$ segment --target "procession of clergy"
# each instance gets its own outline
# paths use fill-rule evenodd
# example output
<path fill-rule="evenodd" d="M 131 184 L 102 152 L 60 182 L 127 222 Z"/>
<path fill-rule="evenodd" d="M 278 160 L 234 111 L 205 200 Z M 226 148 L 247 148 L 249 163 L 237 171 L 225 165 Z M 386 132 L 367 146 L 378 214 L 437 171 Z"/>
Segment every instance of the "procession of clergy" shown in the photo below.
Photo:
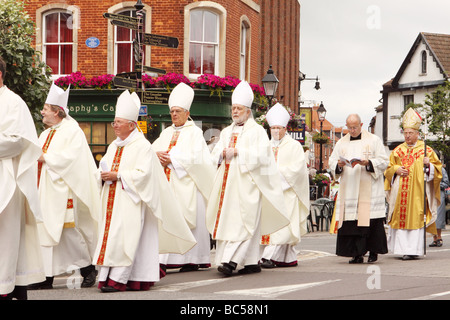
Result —
<path fill-rule="evenodd" d="M 301 145 L 285 131 L 291 115 L 280 103 L 273 106 L 266 115 L 271 133 L 270 141 L 265 129 L 254 121 L 251 110 L 254 95 L 248 83 L 242 80 L 232 94 L 232 124 L 221 131 L 219 140 L 210 153 L 201 129 L 194 124 L 189 112 L 194 96 L 194 89 L 182 83 L 173 89 L 168 102 L 173 124 L 162 131 L 159 137 L 152 145 L 136 127 L 141 104 L 137 94 L 124 91 L 117 100 L 115 119 L 112 125 L 117 138 L 111 143 L 97 168 L 83 131 L 69 114 L 67 104 L 70 89 L 64 90 L 53 84 L 41 113 L 46 129 L 38 139 L 32 118 L 24 101 L 0 82 L 0 107 L 4 116 L 0 121 L 0 170 L 2 183 L 0 187 L 0 249 L 2 253 L 0 268 L 0 294 L 2 298 L 27 299 L 27 289 L 52 288 L 53 277 L 79 269 L 83 278 L 82 287 L 91 287 L 97 282 L 101 291 L 147 290 L 164 276 L 167 269 L 177 268 L 181 271 L 193 271 L 210 267 L 210 237 L 216 241 L 215 260 L 219 273 L 225 275 L 258 273 L 264 268 L 297 266 L 297 246 L 305 232 L 310 205 L 307 160 Z M 406 142 L 395 149 L 389 159 L 380 138 L 362 129 L 361 119 L 355 114 L 347 118 L 349 133 L 337 143 L 330 160 L 330 170 L 340 182 L 333 223 L 337 230 L 337 255 L 351 257 L 350 263 L 362 263 L 364 255 L 370 251 L 369 262 L 377 261 L 377 255 L 388 251 L 411 258 L 423 255 L 423 186 L 425 173 L 427 196 L 427 231 L 434 233 L 433 224 L 439 202 L 439 182 L 441 178 L 441 164 L 432 149 L 428 147 L 424 155 L 424 143 L 416 140 L 411 146 Z M 403 129 L 411 136 L 419 130 L 421 118 L 410 108 L 403 119 Z M 356 157 L 363 159 L 358 165 L 349 168 L 342 160 Z M 389 212 L 386 218 L 385 190 L 389 191 Z M 386 236 L 385 223 L 390 224 Z"/>

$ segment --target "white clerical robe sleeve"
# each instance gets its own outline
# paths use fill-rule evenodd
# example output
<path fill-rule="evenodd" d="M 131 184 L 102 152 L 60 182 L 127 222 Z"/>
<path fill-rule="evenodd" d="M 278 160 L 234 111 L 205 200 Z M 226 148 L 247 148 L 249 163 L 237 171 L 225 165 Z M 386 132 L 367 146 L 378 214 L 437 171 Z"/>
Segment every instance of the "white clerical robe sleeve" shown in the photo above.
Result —
<path fill-rule="evenodd" d="M 427 182 L 433 181 L 434 179 L 435 169 L 434 165 L 430 165 L 430 171 L 428 175 L 427 176 Z"/>
<path fill-rule="evenodd" d="M 378 179 L 380 176 L 384 175 L 384 173 L 389 163 L 389 158 L 385 151 L 384 147 L 380 139 L 376 139 L 375 144 L 375 157 L 370 157 L 369 160 L 371 161 L 374 172 L 371 172 L 371 174 L 374 179 Z"/>
<path fill-rule="evenodd" d="M 290 185 L 287 181 L 283 174 L 280 171 L 279 175 L 281 180 L 281 186 L 283 191 L 287 190 L 292 187 Z"/>
<path fill-rule="evenodd" d="M 177 159 L 178 158 L 179 158 L 181 154 L 180 149 L 176 146 L 175 146 L 170 150 L 169 155 L 172 163 L 167 166 L 172 170 L 174 170 L 177 175 L 178 179 L 181 179 L 187 175 L 187 172 Z"/>
<path fill-rule="evenodd" d="M 20 136 L 12 135 L 5 135 L 4 133 L 0 133 L 0 159 L 6 159 L 13 158 L 19 155 L 22 151 L 24 147 L 23 137 L 22 139 Z"/>
<path fill-rule="evenodd" d="M 139 195 L 131 188 L 129 186 L 124 177 L 121 177 L 120 181 L 124 190 L 132 200 L 135 204 L 138 204 L 141 200 Z"/>

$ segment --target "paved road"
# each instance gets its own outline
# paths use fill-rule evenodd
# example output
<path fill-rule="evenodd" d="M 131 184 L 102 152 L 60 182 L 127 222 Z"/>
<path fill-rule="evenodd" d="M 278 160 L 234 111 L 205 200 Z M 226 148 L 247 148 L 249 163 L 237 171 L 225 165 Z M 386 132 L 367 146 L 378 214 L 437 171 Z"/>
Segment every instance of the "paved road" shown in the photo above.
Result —
<path fill-rule="evenodd" d="M 299 266 L 294 268 L 265 269 L 262 273 L 244 276 L 238 274 L 225 279 L 215 267 L 198 272 L 182 273 L 172 271 L 149 291 L 145 292 L 102 293 L 95 287 L 84 289 L 77 289 L 80 279 L 76 274 L 56 278 L 54 290 L 29 291 L 29 300 L 181 300 L 185 301 L 238 300 L 258 301 L 271 300 L 425 300 L 450 299 L 450 231 L 443 231 L 444 246 L 440 248 L 427 248 L 427 257 L 412 261 L 403 261 L 391 254 L 381 256 L 376 264 L 348 265 L 348 258 L 334 256 L 336 237 L 325 232 L 316 232 L 305 235 L 300 245 Z"/>

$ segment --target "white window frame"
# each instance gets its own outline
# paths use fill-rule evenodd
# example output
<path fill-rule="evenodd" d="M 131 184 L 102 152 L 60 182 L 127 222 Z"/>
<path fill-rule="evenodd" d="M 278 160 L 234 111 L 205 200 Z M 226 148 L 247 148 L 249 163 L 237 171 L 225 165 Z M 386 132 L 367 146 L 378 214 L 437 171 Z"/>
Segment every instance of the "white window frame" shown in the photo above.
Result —
<path fill-rule="evenodd" d="M 215 60 L 214 63 L 214 76 L 219 74 L 218 70 L 219 62 L 219 48 L 220 26 L 220 16 L 216 12 L 206 9 L 196 9 L 190 11 L 190 13 L 202 11 L 202 19 L 203 23 L 202 28 L 202 40 L 200 41 L 191 40 L 190 35 L 189 36 L 189 45 L 193 44 L 197 44 L 201 45 L 201 72 L 198 74 L 189 73 L 189 77 L 195 79 L 199 77 L 200 75 L 204 74 L 203 65 L 203 51 L 204 53 L 203 46 L 213 45 L 214 47 Z M 205 31 L 207 27 L 205 24 L 205 20 L 204 16 L 206 12 L 213 14 L 216 18 L 216 42 L 212 42 L 204 41 Z M 190 58 L 190 53 L 189 56 Z"/>
<path fill-rule="evenodd" d="M 251 34 L 251 27 L 250 20 L 245 16 L 241 16 L 240 51 L 240 55 L 239 76 L 240 80 L 244 80 L 249 81 L 250 75 L 250 68 Z"/>
<path fill-rule="evenodd" d="M 118 41 L 117 38 L 117 26 L 114 26 L 114 41 L 113 39 L 114 47 L 114 74 L 117 74 L 118 60 L 118 44 L 129 44 L 131 48 L 130 63 L 131 71 L 135 70 L 134 69 L 134 64 L 133 43 L 133 36 L 132 38 L 133 30 L 131 29 L 127 30 L 130 34 L 130 41 Z M 128 16 L 132 17 L 134 8 L 124 8 L 124 9 L 116 13 L 117 14 L 123 14 L 124 12 L 128 12 L 131 14 Z"/>
<path fill-rule="evenodd" d="M 191 11 L 199 9 L 210 11 L 218 15 L 218 45 L 216 56 L 215 75 L 223 77 L 225 76 L 226 54 L 226 42 L 227 10 L 221 5 L 212 1 L 197 1 L 184 6 L 184 39 L 183 74 L 192 80 L 196 80 L 200 74 L 191 74 L 189 69 L 190 47 L 190 23 Z"/>
<path fill-rule="evenodd" d="M 60 77 L 68 75 L 69 74 L 64 74 L 60 73 L 61 69 L 61 47 L 65 45 L 72 45 L 72 72 L 74 72 L 74 66 L 73 62 L 74 58 L 75 38 L 73 33 L 72 36 L 72 42 L 60 42 L 61 35 L 60 33 L 61 13 L 71 14 L 72 18 L 72 24 L 73 22 L 74 16 L 73 12 L 69 12 L 68 10 L 62 9 L 54 10 L 45 12 L 42 16 L 42 45 L 43 61 L 47 62 L 47 45 L 59 45 L 58 61 L 59 65 L 58 64 L 58 69 L 59 73 L 52 73 L 51 78 L 54 80 Z M 47 29 L 46 22 L 46 17 L 52 14 L 58 13 L 58 42 L 46 42 L 46 33 Z"/>

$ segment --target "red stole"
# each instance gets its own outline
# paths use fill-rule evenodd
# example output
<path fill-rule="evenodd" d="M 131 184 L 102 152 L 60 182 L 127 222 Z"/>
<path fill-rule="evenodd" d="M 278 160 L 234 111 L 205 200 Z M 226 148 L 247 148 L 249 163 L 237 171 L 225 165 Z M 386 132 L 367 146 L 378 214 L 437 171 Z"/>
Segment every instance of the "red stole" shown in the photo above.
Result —
<path fill-rule="evenodd" d="M 180 134 L 180 131 L 175 131 L 173 134 L 172 138 L 169 145 L 167 152 L 171 152 L 169 151 L 176 145 L 178 138 Z M 170 181 L 170 178 L 171 170 L 167 165 L 164 169 L 164 171 L 168 181 Z"/>
<path fill-rule="evenodd" d="M 53 138 L 56 131 L 56 129 L 51 129 L 44 144 L 42 148 L 44 154 L 45 153 L 46 153 L 50 144 L 50 143 Z M 42 168 L 43 163 L 39 161 L 38 166 L 38 186 L 39 188 L 40 179 Z"/>
<path fill-rule="evenodd" d="M 113 181 L 109 188 L 106 213 L 105 228 L 103 237 L 102 246 L 100 250 L 99 257 L 96 265 L 103 265 L 105 254 L 106 247 L 109 233 L 112 215 L 114 203 L 117 184 L 117 181 Z M 118 147 L 115 155 L 111 169 L 112 172 L 117 172 L 119 167 L 124 147 Z"/>
<path fill-rule="evenodd" d="M 229 171 L 230 163 L 227 163 L 226 159 L 224 159 L 225 163 L 225 169 L 223 179 L 220 196 L 219 203 L 218 214 L 217 212 L 216 222 L 213 234 L 213 238 L 217 237 L 216 236 L 217 231 L 221 213 L 226 185 Z M 237 140 L 239 134 L 237 133 L 233 133 L 230 140 L 229 144 L 229 148 L 235 148 Z"/>

